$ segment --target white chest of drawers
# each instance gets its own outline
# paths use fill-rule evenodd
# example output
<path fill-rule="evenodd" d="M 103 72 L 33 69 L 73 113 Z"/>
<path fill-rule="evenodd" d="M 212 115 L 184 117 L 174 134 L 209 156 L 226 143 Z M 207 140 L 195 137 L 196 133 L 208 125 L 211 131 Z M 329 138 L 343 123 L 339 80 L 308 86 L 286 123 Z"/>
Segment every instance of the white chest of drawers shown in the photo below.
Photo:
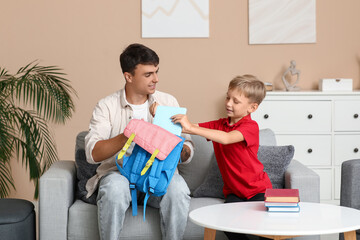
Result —
<path fill-rule="evenodd" d="M 267 96 L 261 104 L 256 112 L 252 114 L 252 118 L 258 122 L 260 129 L 265 128 L 271 128 L 276 134 L 278 145 L 294 145 L 295 149 L 295 154 L 294 158 L 308 166 L 320 175 L 320 194 L 322 202 L 327 202 L 338 203 L 340 196 L 341 163 L 346 160 L 360 158 L 360 92 L 356 91 L 352 92 L 325 92 L 313 91 L 305 92 L 301 91 L 297 92 L 267 92 Z"/>

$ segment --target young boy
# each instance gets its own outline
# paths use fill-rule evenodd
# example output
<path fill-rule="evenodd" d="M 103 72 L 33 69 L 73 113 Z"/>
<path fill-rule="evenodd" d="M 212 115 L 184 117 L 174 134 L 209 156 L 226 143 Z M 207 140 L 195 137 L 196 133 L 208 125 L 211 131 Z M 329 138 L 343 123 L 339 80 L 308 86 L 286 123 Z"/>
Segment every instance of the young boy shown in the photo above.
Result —
<path fill-rule="evenodd" d="M 242 75 L 234 78 L 229 84 L 225 105 L 228 117 L 217 120 L 198 124 L 192 124 L 188 119 L 186 115 L 179 114 L 172 117 L 173 123 L 180 123 L 183 128 L 183 132 L 202 136 L 213 142 L 215 154 L 224 184 L 223 191 L 225 198 L 225 203 L 247 201 L 264 201 L 265 188 L 272 188 L 270 180 L 266 172 L 264 172 L 262 163 L 258 160 L 257 155 L 259 144 L 259 128 L 257 123 L 251 119 L 251 113 L 255 112 L 267 93 L 263 82 L 259 81 L 255 76 L 249 75 Z M 239 234 L 225 233 L 231 239 L 248 239 L 245 235 Z"/>

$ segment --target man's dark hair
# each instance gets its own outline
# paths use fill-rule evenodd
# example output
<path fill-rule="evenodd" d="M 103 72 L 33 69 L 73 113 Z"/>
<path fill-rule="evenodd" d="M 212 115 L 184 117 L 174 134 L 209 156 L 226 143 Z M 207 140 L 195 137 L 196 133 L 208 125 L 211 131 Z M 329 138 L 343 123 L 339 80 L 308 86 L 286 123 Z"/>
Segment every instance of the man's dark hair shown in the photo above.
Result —
<path fill-rule="evenodd" d="M 148 65 L 152 65 L 157 66 L 159 63 L 159 58 L 157 54 L 151 49 L 141 44 L 139 44 L 135 43 L 130 45 L 124 50 L 120 56 L 120 63 L 122 70 L 123 73 L 127 72 L 132 74 L 133 76 L 135 68 L 139 64 Z"/>

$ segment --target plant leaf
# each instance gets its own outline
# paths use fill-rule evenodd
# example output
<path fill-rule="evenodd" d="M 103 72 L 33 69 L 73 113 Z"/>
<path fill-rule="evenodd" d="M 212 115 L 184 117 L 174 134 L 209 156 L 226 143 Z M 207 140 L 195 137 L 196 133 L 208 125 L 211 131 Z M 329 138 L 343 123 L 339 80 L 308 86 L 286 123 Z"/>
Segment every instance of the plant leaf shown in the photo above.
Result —
<path fill-rule="evenodd" d="M 0 174 L 0 196 L 7 196 L 9 192 L 10 188 L 14 188 L 13 180 L 11 174 L 9 162 L 15 154 L 29 172 L 29 177 L 34 183 L 36 188 L 35 193 L 35 199 L 38 195 L 38 184 L 40 176 L 50 167 L 52 163 L 58 159 L 55 142 L 48 128 L 47 121 L 52 121 L 56 123 L 63 123 L 72 116 L 75 107 L 71 96 L 76 94 L 75 90 L 71 87 L 69 80 L 65 78 L 66 74 L 59 68 L 55 66 L 41 66 L 35 61 L 21 68 L 13 75 L 9 74 L 5 68 L 0 68 Z M 30 107 L 34 108 L 29 110 Z"/>

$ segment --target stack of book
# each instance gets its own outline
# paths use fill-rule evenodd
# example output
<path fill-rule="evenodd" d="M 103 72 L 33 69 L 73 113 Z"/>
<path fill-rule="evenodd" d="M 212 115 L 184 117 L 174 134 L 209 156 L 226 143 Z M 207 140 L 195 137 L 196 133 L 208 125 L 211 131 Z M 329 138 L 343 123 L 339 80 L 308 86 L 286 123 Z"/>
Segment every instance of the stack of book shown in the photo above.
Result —
<path fill-rule="evenodd" d="M 300 211 L 299 200 L 300 202 L 299 194 L 299 190 L 297 189 L 266 189 L 265 196 L 265 208 L 266 206 L 268 212 L 298 212 Z"/>

